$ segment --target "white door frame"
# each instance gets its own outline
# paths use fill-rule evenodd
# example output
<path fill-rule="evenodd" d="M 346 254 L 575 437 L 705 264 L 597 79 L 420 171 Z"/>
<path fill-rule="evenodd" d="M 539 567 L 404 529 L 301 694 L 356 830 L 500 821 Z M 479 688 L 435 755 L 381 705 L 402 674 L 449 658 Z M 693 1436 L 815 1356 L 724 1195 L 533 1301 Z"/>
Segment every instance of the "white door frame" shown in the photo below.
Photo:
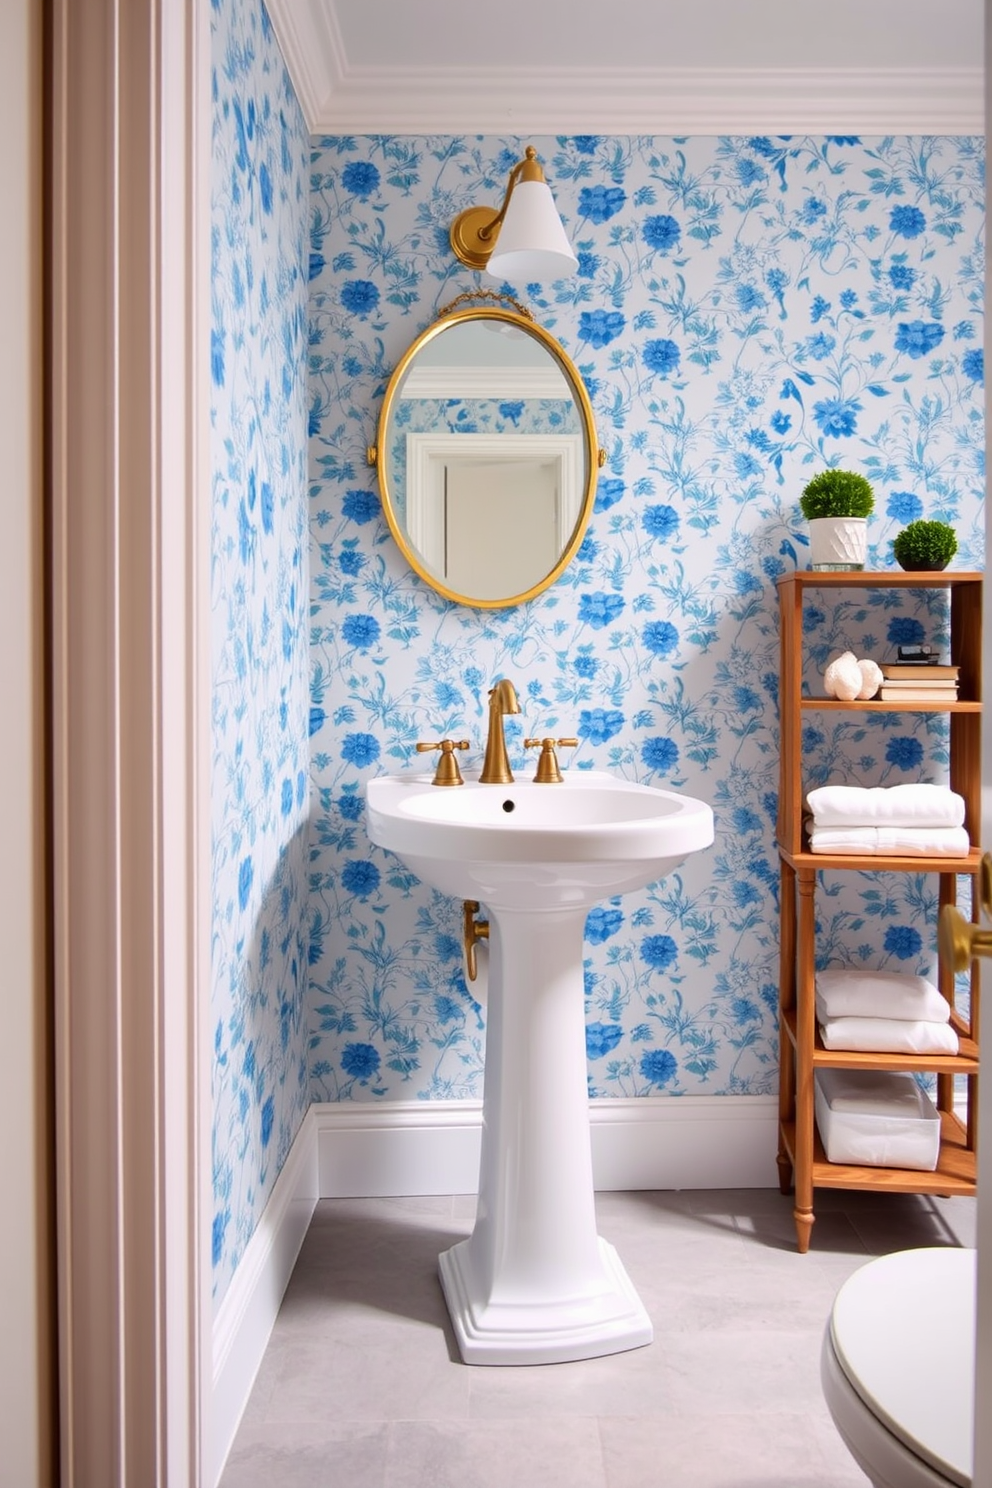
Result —
<path fill-rule="evenodd" d="M 209 1042 L 204 1033 L 209 980 L 209 308 L 210 30 L 206 0 L 51 0 L 51 109 L 50 507 L 56 1138 L 62 1488 L 200 1488 L 212 1374 L 209 1344 Z"/>

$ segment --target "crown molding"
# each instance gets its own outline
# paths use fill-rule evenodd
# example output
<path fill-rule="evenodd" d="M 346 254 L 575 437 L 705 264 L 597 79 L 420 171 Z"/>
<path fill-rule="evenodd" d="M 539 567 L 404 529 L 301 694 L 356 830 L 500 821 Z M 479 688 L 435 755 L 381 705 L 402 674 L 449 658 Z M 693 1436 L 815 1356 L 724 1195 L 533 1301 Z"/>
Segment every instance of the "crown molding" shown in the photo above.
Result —
<path fill-rule="evenodd" d="M 984 133 L 984 78 L 982 66 L 933 68 L 545 68 L 350 67 L 332 13 L 312 0 L 269 0 L 268 10 L 309 129 L 313 135 L 396 134 L 555 135 L 577 133 L 629 135 L 814 134 L 929 134 L 980 135 Z"/>

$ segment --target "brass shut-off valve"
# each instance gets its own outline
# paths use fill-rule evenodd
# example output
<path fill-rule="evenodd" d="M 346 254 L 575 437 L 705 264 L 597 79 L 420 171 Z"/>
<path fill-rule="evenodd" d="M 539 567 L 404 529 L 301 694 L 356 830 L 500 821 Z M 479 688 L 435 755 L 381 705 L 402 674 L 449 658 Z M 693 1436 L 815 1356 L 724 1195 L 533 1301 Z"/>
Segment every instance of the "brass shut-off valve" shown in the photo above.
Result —
<path fill-rule="evenodd" d="M 446 738 L 438 743 L 417 742 L 416 749 L 419 754 L 439 750 L 440 756 L 432 784 L 436 786 L 458 786 L 464 783 L 454 751 L 470 749 L 470 740 L 455 741 Z"/>
<path fill-rule="evenodd" d="M 475 916 L 480 908 L 480 902 L 466 899 L 463 903 L 463 940 L 468 979 L 472 982 L 476 980 L 478 971 L 476 942 L 481 939 L 488 940 L 490 932 L 489 922 L 484 920 L 476 920 Z"/>
<path fill-rule="evenodd" d="M 541 748 L 541 753 L 534 779 L 534 783 L 561 783 L 563 779 L 555 751 L 557 747 L 577 747 L 579 740 L 573 737 L 563 737 L 556 740 L 551 737 L 543 738 L 524 738 L 524 748 Z"/>
<path fill-rule="evenodd" d="M 966 920 L 956 906 L 946 903 L 941 912 L 938 933 L 941 958 L 956 972 L 966 971 L 974 959 L 981 957 L 992 957 L 992 929 L 986 929 Z M 978 886 L 980 903 L 986 914 L 992 917 L 992 854 L 986 852 L 981 860 Z"/>

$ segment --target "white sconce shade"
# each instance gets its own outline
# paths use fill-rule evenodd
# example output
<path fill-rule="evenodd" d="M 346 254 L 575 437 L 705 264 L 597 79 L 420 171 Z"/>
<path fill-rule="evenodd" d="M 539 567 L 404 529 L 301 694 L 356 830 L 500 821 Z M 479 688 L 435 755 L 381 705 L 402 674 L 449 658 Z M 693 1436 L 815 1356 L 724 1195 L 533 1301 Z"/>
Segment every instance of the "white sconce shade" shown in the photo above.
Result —
<path fill-rule="evenodd" d="M 472 206 L 461 212 L 451 225 L 450 242 L 457 259 L 468 267 L 516 282 L 548 282 L 569 276 L 577 271 L 578 261 L 568 241 L 565 231 L 533 146 L 527 146 L 525 157 L 512 168 L 501 209 Z"/>
<path fill-rule="evenodd" d="M 488 274 L 515 282 L 547 282 L 573 275 L 578 267 L 578 261 L 570 245 L 547 182 L 524 180 L 515 186 L 495 246 L 486 267 Z"/>

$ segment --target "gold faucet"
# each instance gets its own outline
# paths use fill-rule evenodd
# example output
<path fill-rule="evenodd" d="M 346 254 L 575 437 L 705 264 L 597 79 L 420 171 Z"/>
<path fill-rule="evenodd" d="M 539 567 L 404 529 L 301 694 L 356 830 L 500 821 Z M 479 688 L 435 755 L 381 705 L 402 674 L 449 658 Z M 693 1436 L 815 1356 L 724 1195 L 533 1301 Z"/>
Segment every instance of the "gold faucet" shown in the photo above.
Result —
<path fill-rule="evenodd" d="M 487 743 L 483 766 L 479 779 L 481 783 L 492 783 L 507 784 L 512 783 L 514 778 L 511 771 L 507 754 L 503 722 L 503 715 L 520 713 L 520 708 L 514 686 L 508 679 L 502 678 L 489 692 L 489 726 Z"/>
<path fill-rule="evenodd" d="M 550 737 L 543 738 L 524 738 L 524 748 L 541 748 L 541 753 L 534 779 L 535 783 L 562 783 L 563 779 L 556 755 L 556 746 L 573 747 L 578 745 L 578 738 L 572 737 L 555 739 Z"/>

